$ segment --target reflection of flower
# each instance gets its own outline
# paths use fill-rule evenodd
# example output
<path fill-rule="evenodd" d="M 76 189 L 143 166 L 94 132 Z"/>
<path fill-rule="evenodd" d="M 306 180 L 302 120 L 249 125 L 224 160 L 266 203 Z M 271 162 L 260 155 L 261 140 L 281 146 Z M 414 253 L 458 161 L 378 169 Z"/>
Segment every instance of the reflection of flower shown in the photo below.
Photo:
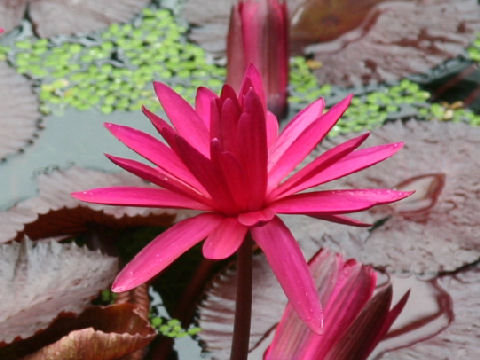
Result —
<path fill-rule="evenodd" d="M 291 305 L 287 305 L 281 321 L 277 327 L 275 337 L 264 358 L 266 360 L 285 360 L 290 359 L 303 360 L 312 359 L 337 360 L 354 358 L 358 360 L 366 359 L 371 352 L 386 333 L 402 310 L 408 298 L 408 293 L 389 311 L 392 299 L 392 289 L 390 284 L 373 296 L 377 281 L 376 273 L 372 269 L 352 260 L 346 261 L 341 257 L 324 250 L 315 256 L 309 265 L 321 300 L 325 307 L 324 331 L 322 335 L 315 334 L 304 325 L 293 311 Z"/>
<path fill-rule="evenodd" d="M 139 176 L 156 184 L 161 188 L 118 187 L 95 189 L 72 194 L 80 200 L 97 203 L 154 207 L 185 208 L 203 211 L 201 214 L 178 223 L 160 235 L 139 253 L 120 273 L 113 285 L 114 291 L 124 291 L 135 287 L 160 272 L 184 252 L 205 238 L 203 253 L 205 257 L 213 259 L 227 258 L 239 248 L 248 230 L 263 251 L 292 305 L 302 319 L 315 331 L 320 331 L 322 324 L 322 311 L 307 265 L 293 236 L 276 213 L 304 213 L 322 219 L 356 225 L 360 224 L 340 214 L 364 210 L 376 204 L 389 203 L 409 196 L 409 192 L 379 189 L 330 190 L 296 194 L 302 191 L 362 169 L 385 159 L 400 149 L 402 144 L 397 143 L 354 151 L 368 136 L 362 135 L 324 153 L 285 181 L 281 182 L 313 149 L 336 123 L 349 104 L 350 96 L 323 114 L 324 100 L 318 100 L 299 113 L 279 135 L 276 116 L 267 112 L 261 76 L 252 65 L 248 69 L 238 96 L 230 86 L 224 85 L 220 98 L 205 87 L 198 90 L 195 110 L 177 94 L 162 83 L 154 83 L 157 95 L 174 127 L 146 109 L 144 111 L 169 146 L 135 129 L 111 124 L 106 125 L 113 135 L 157 166 L 153 168 L 133 160 L 109 156 L 110 161 Z"/>
<path fill-rule="evenodd" d="M 288 62 L 289 58 L 288 49 L 288 14 L 285 2 L 276 0 L 263 0 L 259 1 L 245 0 L 239 0 L 237 5 L 233 7 L 230 16 L 230 22 L 227 46 L 228 63 L 227 68 L 227 83 L 238 91 L 242 83 L 243 75 L 247 67 L 251 62 L 260 71 L 267 96 L 268 108 L 278 116 L 284 113 L 286 105 L 286 92 L 288 80 Z"/>

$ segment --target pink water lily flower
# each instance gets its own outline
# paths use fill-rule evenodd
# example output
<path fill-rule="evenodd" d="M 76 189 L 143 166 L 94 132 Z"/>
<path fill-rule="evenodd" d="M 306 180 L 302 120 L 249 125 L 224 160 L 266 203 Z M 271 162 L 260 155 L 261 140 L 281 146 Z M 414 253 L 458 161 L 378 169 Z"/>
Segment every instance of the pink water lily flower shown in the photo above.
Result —
<path fill-rule="evenodd" d="M 324 99 L 315 101 L 297 115 L 279 135 L 276 116 L 267 111 L 261 76 L 254 67 L 249 66 L 238 96 L 230 86 L 224 85 L 220 97 L 204 87 L 198 89 L 195 109 L 165 84 L 158 82 L 153 83 L 157 96 L 173 126 L 146 109 L 142 110 L 164 139 L 166 144 L 136 129 L 107 123 L 106 128 L 127 146 L 154 164 L 154 167 L 129 159 L 106 155 L 110 160 L 121 167 L 158 186 L 141 188 L 133 187 L 98 188 L 71 194 L 77 198 L 87 202 L 120 205 L 194 209 L 203 213 L 178 223 L 158 236 L 138 254 L 119 274 L 112 287 L 113 291 L 120 292 L 131 289 L 145 282 L 168 266 L 183 253 L 204 239 L 203 254 L 208 259 L 224 259 L 233 254 L 240 246 L 248 231 L 267 257 L 268 261 L 295 310 L 313 331 L 320 332 L 322 327 L 322 308 L 305 260 L 294 238 L 277 214 L 306 214 L 321 219 L 353 225 L 363 225 L 341 214 L 364 210 L 378 204 L 390 203 L 408 196 L 410 192 L 381 189 L 327 190 L 300 193 L 307 189 L 360 170 L 385 159 L 400 149 L 403 144 L 395 143 L 366 149 L 354 150 L 366 139 L 368 133 L 352 139 L 324 153 L 290 177 L 286 178 L 305 158 L 337 122 L 351 100 L 351 95 L 324 113 Z"/>
<path fill-rule="evenodd" d="M 377 275 L 373 269 L 354 260 L 345 260 L 337 254 L 324 250 L 316 255 L 308 265 L 316 284 L 318 293 L 324 307 L 324 334 L 316 334 L 306 327 L 293 310 L 291 304 L 287 305 L 281 321 L 277 327 L 273 341 L 264 356 L 264 360 L 362 360 L 366 359 L 385 335 L 401 312 L 409 297 L 408 291 L 391 310 L 392 294 L 392 286 L 388 282 L 374 295 L 377 282 Z"/>

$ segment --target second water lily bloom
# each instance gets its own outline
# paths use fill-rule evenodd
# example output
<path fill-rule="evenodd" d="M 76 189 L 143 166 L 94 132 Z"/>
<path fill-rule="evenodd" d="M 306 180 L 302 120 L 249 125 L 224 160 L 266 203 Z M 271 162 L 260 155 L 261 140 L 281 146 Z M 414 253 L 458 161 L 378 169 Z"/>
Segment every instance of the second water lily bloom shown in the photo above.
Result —
<path fill-rule="evenodd" d="M 243 75 L 247 67 L 251 62 L 260 71 L 267 96 L 268 108 L 278 116 L 282 116 L 286 109 L 289 59 L 289 21 L 286 3 L 281 0 L 239 0 L 236 6 L 232 7 L 227 44 L 227 83 L 237 91 L 239 90 L 243 80 Z"/>
<path fill-rule="evenodd" d="M 363 225 L 342 214 L 366 210 L 374 205 L 394 202 L 408 196 L 411 192 L 386 189 L 364 189 L 303 191 L 360 170 L 388 158 L 402 147 L 401 142 L 357 150 L 368 134 L 361 135 L 324 153 L 292 175 L 291 173 L 323 139 L 347 108 L 351 95 L 324 113 L 324 99 L 315 101 L 297 115 L 280 134 L 275 116 L 267 110 L 261 75 L 252 65 L 247 70 L 238 94 L 226 84 L 219 96 L 205 88 L 198 88 L 195 109 L 164 83 L 155 82 L 154 86 L 157 96 L 173 126 L 147 109 L 143 110 L 166 143 L 133 128 L 107 123 L 106 127 L 114 136 L 153 164 L 152 166 L 134 160 L 107 155 L 112 162 L 155 185 L 151 187 L 121 187 L 99 188 L 73 193 L 74 198 L 93 203 L 168 208 L 196 209 L 200 214 L 179 222 L 158 236 L 140 252 L 120 273 L 111 288 L 117 292 L 129 290 L 147 281 L 167 267 L 183 253 L 204 239 L 203 254 L 208 259 L 226 259 L 239 248 L 248 232 L 264 253 L 294 309 L 313 331 L 320 333 L 322 328 L 322 308 L 309 269 L 297 243 L 289 230 L 276 214 L 305 214 L 321 219 L 353 225 Z"/>
<path fill-rule="evenodd" d="M 344 260 L 340 255 L 332 253 L 327 250 L 322 250 L 309 263 L 310 270 L 314 278 L 319 296 L 324 306 L 324 332 L 320 335 L 314 333 L 301 321 L 293 310 L 291 305 L 287 305 L 281 321 L 277 327 L 274 339 L 264 356 L 264 360 L 362 360 L 366 359 L 385 335 L 403 309 L 409 296 L 408 291 L 391 310 L 392 288 L 391 284 L 386 284 L 374 294 L 377 282 L 377 275 L 373 269 L 354 260 Z"/>

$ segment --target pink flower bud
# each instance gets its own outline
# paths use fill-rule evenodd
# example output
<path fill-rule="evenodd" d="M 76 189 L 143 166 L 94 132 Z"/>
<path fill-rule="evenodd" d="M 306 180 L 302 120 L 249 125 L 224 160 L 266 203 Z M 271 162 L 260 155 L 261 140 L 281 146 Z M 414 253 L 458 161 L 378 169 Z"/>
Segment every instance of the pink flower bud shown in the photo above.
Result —
<path fill-rule="evenodd" d="M 227 83 L 238 91 L 242 82 L 244 73 L 247 67 L 251 63 L 260 71 L 268 101 L 268 108 L 279 117 L 285 112 L 288 80 L 288 64 L 289 52 L 288 47 L 289 25 L 287 6 L 284 1 L 272 0 L 239 0 L 237 5 L 233 7 L 231 12 L 227 48 L 228 63 L 227 70 Z"/>

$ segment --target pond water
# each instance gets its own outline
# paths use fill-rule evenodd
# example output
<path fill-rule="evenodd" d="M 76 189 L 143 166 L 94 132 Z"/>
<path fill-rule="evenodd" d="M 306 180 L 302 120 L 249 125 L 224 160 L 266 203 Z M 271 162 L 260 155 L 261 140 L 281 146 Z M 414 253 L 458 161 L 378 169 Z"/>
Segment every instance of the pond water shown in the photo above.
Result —
<path fill-rule="evenodd" d="M 23 27 L 0 40 L 5 47 L 0 54 L 17 71 L 31 79 L 42 110 L 40 126 L 35 136 L 15 152 L 8 154 L 0 163 L 0 211 L 4 211 L 37 193 L 36 177 L 40 174 L 70 167 L 74 165 L 110 172 L 119 170 L 102 153 L 141 159 L 110 134 L 102 125 L 105 121 L 134 127 L 156 136 L 156 131 L 138 108 L 138 102 L 144 100 L 149 105 L 153 104 L 151 86 L 147 84 L 152 76 L 161 78 L 192 101 L 193 88 L 207 80 L 207 85 L 218 89 L 225 71 L 222 56 L 207 53 L 200 47 L 189 42 L 187 35 L 196 33 L 198 22 L 183 18 L 178 10 L 178 1 L 155 1 L 148 10 L 125 26 L 113 27 L 86 36 L 53 38 L 49 43 L 31 36 L 31 26 L 25 17 Z M 402 104 L 387 104 L 387 100 L 380 100 L 381 106 L 370 102 L 368 109 L 359 107 L 357 112 L 366 118 L 381 115 L 376 122 L 359 121 L 342 132 L 363 130 L 378 126 L 385 121 L 416 116 L 426 118 L 456 119 L 473 124 L 480 111 L 480 36 L 480 7 L 477 1 L 462 0 L 454 6 L 452 1 L 432 2 L 372 0 L 364 1 L 324 1 L 324 7 L 320 8 L 321 1 L 293 1 L 292 48 L 297 54 L 304 50 L 309 54 L 292 73 L 291 93 L 297 98 L 291 107 L 292 112 L 308 102 L 309 89 L 329 86 L 322 90 L 330 100 L 350 91 L 357 93 L 361 99 L 381 97 L 402 81 L 417 81 L 422 87 L 414 90 L 417 95 L 423 90 L 431 94 L 422 100 L 406 93 Z M 478 287 L 469 274 L 478 270 L 475 264 L 424 282 L 412 276 L 394 277 L 395 301 L 408 289 L 412 289 L 411 300 L 389 335 L 372 355 L 370 359 L 389 359 L 388 350 L 394 352 L 407 345 L 420 346 L 400 359 L 417 359 L 415 351 L 422 355 L 422 341 L 429 340 L 439 346 L 448 346 L 448 339 L 436 336 L 448 333 L 448 329 L 459 313 L 462 327 L 468 322 L 463 310 L 455 307 L 469 305 L 457 282 L 457 274 L 468 277 L 468 284 L 478 293 Z M 175 340 L 174 347 L 179 360 L 207 358 L 197 340 L 187 336 Z M 423 15 L 427 19 L 408 34 L 399 36 L 395 43 L 388 38 L 421 21 Z M 162 19 L 165 32 L 147 39 L 149 29 Z M 457 9 L 455 15 L 430 23 L 441 9 L 448 11 L 449 7 Z M 152 304 L 161 316 L 169 316 L 157 292 Z M 226 27 L 225 14 L 220 14 L 220 25 L 208 20 L 219 32 Z M 392 14 L 398 16 L 398 20 L 386 34 L 387 22 L 393 19 Z M 156 53 L 145 52 L 158 40 L 159 45 Z M 55 56 L 65 62 L 60 70 L 55 64 Z M 314 84 L 309 88 L 298 85 L 306 79 Z M 388 106 L 393 106 L 394 116 L 386 115 Z M 458 335 L 456 323 L 452 328 L 452 337 Z M 199 11 L 198 16 L 206 21 L 208 16 Z M 197 25 L 187 29 L 187 20 Z M 162 13 L 155 12 L 163 6 L 168 10 Z M 158 107 L 154 110 L 161 116 L 165 115 Z M 178 48 L 168 53 L 178 41 Z M 410 60 L 405 49 L 412 51 Z M 47 63 L 48 71 L 39 66 Z M 472 44 L 469 56 L 466 49 Z M 387 36 L 382 39 L 382 28 Z M 471 334 L 478 340 L 480 334 Z M 435 14 L 428 14 L 430 8 Z"/>

